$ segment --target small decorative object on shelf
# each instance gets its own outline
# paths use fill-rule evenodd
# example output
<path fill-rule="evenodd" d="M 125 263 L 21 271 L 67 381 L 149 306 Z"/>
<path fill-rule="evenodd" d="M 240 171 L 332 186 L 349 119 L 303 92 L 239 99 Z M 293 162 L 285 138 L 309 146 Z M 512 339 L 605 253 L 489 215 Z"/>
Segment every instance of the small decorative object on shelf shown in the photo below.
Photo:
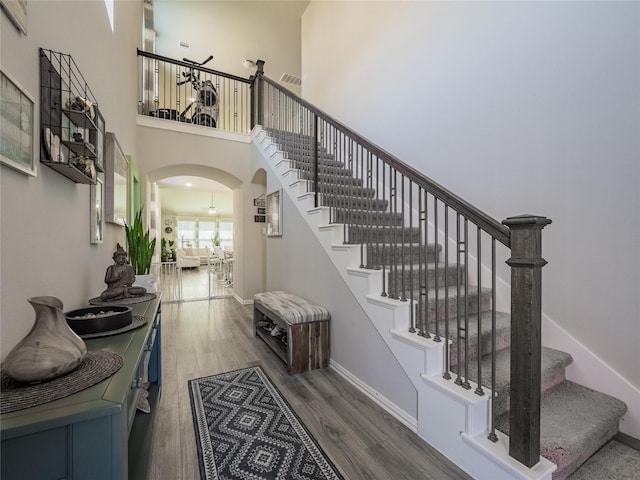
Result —
<path fill-rule="evenodd" d="M 79 335 L 93 334 L 113 330 L 121 329 L 131 324 L 133 320 L 132 307 L 112 305 L 101 307 L 87 307 L 70 311 L 65 313 L 66 320 L 72 330 Z"/>
<path fill-rule="evenodd" d="M 42 136 L 40 162 L 78 183 L 95 184 L 97 177 L 96 172 L 103 172 L 105 124 L 103 118 L 100 114 L 97 102 L 84 78 L 70 55 L 40 48 L 41 122 Z"/>
<path fill-rule="evenodd" d="M 36 312 L 35 324 L 27 336 L 10 351 L 3 365 L 4 371 L 11 377 L 18 381 L 28 383 L 39 382 L 63 376 L 79 367 L 86 355 L 87 349 L 83 340 L 71 330 L 67 323 L 62 310 L 64 305 L 61 300 L 55 297 L 43 296 L 27 299 Z"/>
<path fill-rule="evenodd" d="M 92 179 L 94 184 L 97 174 L 93 159 L 89 157 L 83 156 L 75 156 L 71 158 L 69 163 L 77 169 L 85 174 L 88 178 Z"/>

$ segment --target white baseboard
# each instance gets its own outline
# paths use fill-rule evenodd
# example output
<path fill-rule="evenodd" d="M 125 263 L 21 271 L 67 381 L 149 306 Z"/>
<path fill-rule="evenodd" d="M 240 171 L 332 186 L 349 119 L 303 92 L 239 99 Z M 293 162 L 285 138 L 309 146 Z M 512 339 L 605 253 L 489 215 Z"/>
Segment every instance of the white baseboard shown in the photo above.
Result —
<path fill-rule="evenodd" d="M 337 372 L 341 376 L 387 412 L 407 427 L 413 432 L 417 432 L 417 419 L 413 417 L 375 390 L 373 389 L 332 359 L 330 361 L 330 367 Z"/>
<path fill-rule="evenodd" d="M 233 298 L 241 304 L 244 305 L 250 305 L 254 303 L 254 302 L 253 298 L 248 299 L 244 299 L 242 298 L 234 292 L 232 296 L 233 296 Z"/>

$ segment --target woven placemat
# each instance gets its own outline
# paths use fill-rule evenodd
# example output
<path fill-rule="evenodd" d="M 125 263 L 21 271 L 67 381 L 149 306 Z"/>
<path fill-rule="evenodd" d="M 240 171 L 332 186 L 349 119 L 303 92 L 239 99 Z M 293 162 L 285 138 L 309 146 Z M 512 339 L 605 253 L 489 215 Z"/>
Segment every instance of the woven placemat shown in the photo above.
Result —
<path fill-rule="evenodd" d="M 71 373 L 55 379 L 37 384 L 27 384 L 14 380 L 2 370 L 0 378 L 0 413 L 4 414 L 32 407 L 63 398 L 90 387 L 108 378 L 118 371 L 124 363 L 124 358 L 118 353 L 101 350 L 87 352 L 85 358 L 79 367 Z"/>
<path fill-rule="evenodd" d="M 133 330 L 142 326 L 147 323 L 147 318 L 142 315 L 133 315 L 132 323 L 124 327 L 118 329 L 95 333 L 79 335 L 82 339 L 88 339 L 104 337 L 118 334 Z"/>

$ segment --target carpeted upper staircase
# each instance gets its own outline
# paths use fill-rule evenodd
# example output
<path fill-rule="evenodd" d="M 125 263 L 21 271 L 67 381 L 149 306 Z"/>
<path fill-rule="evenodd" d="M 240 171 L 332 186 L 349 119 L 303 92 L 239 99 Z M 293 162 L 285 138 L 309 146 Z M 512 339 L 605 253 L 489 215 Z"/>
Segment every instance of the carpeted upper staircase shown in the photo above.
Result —
<path fill-rule="evenodd" d="M 344 231 L 344 244 L 367 244 L 362 251 L 359 268 L 370 268 L 382 264 L 389 265 L 384 277 L 385 291 L 382 295 L 401 300 L 420 297 L 420 288 L 410 266 L 422 261 L 428 277 L 428 310 L 415 312 L 418 326 L 424 320 L 428 334 L 444 337 L 447 332 L 451 341 L 449 366 L 453 377 L 460 375 L 474 381 L 478 380 L 476 361 L 464 362 L 464 352 L 469 360 L 477 358 L 479 343 L 483 354 L 481 385 L 490 386 L 490 353 L 492 346 L 490 309 L 492 301 L 491 289 L 481 288 L 479 301 L 477 291 L 472 290 L 458 298 L 458 285 L 464 282 L 465 269 L 443 264 L 442 245 L 420 245 L 420 233 L 417 228 L 396 228 L 402 226 L 402 213 L 389 211 L 389 202 L 378 197 L 374 188 L 363 186 L 360 178 L 354 178 L 351 165 L 348 169 L 318 145 L 320 206 L 330 207 L 331 223 L 350 225 Z M 569 354 L 544 347 L 542 351 L 541 414 L 541 455 L 558 466 L 552 477 L 558 480 L 567 478 L 617 433 L 620 419 L 626 411 L 626 405 L 617 399 L 566 380 L 565 369 L 573 361 Z M 510 317 L 508 313 L 498 312 L 496 316 L 496 399 L 494 403 L 497 430 L 509 434 Z M 311 137 L 275 130 L 266 131 L 284 154 L 296 179 L 308 181 L 308 191 L 313 191 L 314 166 L 313 157 L 314 142 Z M 456 337 L 456 320 L 458 309 L 469 309 L 468 349 L 463 352 Z M 478 332 L 477 315 L 481 316 L 481 328 Z M 440 315 L 436 332 L 435 313 Z"/>

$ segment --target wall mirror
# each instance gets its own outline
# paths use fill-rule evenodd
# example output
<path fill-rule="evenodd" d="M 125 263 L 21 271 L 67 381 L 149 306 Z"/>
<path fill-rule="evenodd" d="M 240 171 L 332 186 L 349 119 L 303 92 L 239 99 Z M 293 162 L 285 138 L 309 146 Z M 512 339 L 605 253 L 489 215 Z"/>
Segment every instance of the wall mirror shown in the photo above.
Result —
<path fill-rule="evenodd" d="M 282 236 L 282 220 L 283 216 L 282 193 L 282 188 L 266 195 L 266 230 L 267 236 Z"/>
<path fill-rule="evenodd" d="M 104 210 L 103 208 L 104 204 L 103 195 L 104 190 L 101 176 L 99 174 L 95 185 L 91 185 L 90 198 L 90 216 L 91 220 L 90 233 L 90 239 L 92 244 L 102 243 L 103 239 L 103 226 Z"/>
<path fill-rule="evenodd" d="M 106 137 L 105 160 L 105 221 L 124 226 L 127 218 L 128 202 L 128 192 L 129 164 L 127 159 L 115 136 L 112 132 L 107 132 Z"/>

